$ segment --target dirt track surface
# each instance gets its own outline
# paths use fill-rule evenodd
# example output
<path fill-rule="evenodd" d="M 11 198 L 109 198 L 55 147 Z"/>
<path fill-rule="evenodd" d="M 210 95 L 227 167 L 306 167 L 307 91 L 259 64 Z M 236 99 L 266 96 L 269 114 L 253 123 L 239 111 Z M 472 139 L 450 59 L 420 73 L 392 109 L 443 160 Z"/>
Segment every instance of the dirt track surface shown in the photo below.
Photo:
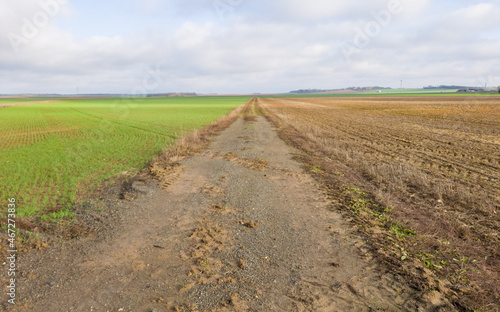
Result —
<path fill-rule="evenodd" d="M 154 180 L 134 181 L 132 194 L 117 202 L 114 210 L 107 213 L 113 216 L 107 224 L 106 234 L 60 244 L 21 257 L 19 269 L 24 276 L 18 280 L 18 311 L 430 311 L 443 304 L 438 296 L 433 297 L 413 291 L 395 276 L 385 271 L 370 254 L 369 248 L 341 216 L 329 208 L 329 200 L 311 178 L 292 157 L 295 151 L 283 143 L 265 119 L 259 117 L 255 123 L 239 119 L 219 136 L 203 154 L 183 160 L 171 182 L 171 186 L 164 191 Z"/>

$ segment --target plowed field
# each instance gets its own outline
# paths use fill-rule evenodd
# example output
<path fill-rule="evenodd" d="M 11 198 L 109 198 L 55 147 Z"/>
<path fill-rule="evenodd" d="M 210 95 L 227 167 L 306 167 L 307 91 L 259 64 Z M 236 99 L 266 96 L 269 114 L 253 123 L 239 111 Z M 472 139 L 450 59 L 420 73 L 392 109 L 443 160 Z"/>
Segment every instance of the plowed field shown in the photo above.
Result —
<path fill-rule="evenodd" d="M 355 218 L 379 246 L 393 246 L 391 251 L 384 256 L 397 267 L 412 259 L 422 263 L 445 283 L 461 305 L 471 308 L 479 306 L 498 307 L 499 300 L 500 236 L 500 97 L 441 97 L 313 98 L 262 98 L 259 103 L 270 113 L 270 117 L 281 129 L 281 135 L 310 153 L 309 163 L 311 168 L 330 189 L 332 194 L 344 196 L 338 207 Z"/>

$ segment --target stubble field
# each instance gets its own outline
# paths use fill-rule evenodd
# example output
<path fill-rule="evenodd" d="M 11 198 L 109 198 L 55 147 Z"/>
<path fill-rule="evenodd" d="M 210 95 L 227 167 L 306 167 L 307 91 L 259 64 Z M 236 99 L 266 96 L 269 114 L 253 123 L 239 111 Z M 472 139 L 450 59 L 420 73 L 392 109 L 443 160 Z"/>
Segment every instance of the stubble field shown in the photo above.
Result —
<path fill-rule="evenodd" d="M 338 198 L 336 208 L 348 215 L 371 240 L 374 248 L 385 261 L 405 275 L 416 288 L 446 288 L 448 295 L 457 306 L 473 309 L 479 308 L 495 309 L 500 301 L 500 236 L 500 97 L 481 97 L 299 98 L 261 98 L 258 103 L 268 112 L 268 116 L 279 128 L 284 139 L 306 151 L 309 155 L 304 160 L 313 174 L 328 188 L 332 198 Z M 427 280 L 419 280 L 411 271 L 409 263 L 419 263 L 430 273 Z M 432 277 L 440 278 L 441 282 L 434 282 Z"/>

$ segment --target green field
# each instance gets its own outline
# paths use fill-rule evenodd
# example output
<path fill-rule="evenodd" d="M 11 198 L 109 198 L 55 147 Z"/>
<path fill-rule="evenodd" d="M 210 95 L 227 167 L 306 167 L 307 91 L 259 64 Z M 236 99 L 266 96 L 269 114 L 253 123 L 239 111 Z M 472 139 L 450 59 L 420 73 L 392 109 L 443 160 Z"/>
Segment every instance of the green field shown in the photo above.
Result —
<path fill-rule="evenodd" d="M 107 179 L 123 172 L 134 174 L 144 167 L 167 146 L 183 135 L 208 125 L 247 101 L 250 97 L 195 97 L 191 98 L 165 98 L 64 100 L 58 102 L 0 108 L 0 202 L 6 203 L 7 198 L 17 198 L 19 216 L 38 216 L 44 219 L 70 216 L 72 206 L 78 193 L 82 191 L 89 191 Z M 57 211 L 47 215 L 48 210 Z"/>

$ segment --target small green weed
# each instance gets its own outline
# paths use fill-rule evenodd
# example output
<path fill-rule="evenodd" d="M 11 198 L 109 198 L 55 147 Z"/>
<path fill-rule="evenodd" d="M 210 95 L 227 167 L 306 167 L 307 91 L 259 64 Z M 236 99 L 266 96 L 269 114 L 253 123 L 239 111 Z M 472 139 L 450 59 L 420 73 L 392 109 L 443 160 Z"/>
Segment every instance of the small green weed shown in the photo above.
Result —
<path fill-rule="evenodd" d="M 415 231 L 410 229 L 406 229 L 402 224 L 396 222 L 392 224 L 389 230 L 390 232 L 399 237 L 402 238 L 414 236 L 416 235 L 416 232 Z"/>
<path fill-rule="evenodd" d="M 425 253 L 421 256 L 421 262 L 425 264 L 427 268 L 432 270 L 437 269 L 442 269 L 445 264 L 446 266 L 446 262 L 445 261 L 441 261 L 440 264 L 435 264 L 434 262 L 435 256 L 431 254 Z"/>
<path fill-rule="evenodd" d="M 308 169 L 312 172 L 319 174 L 324 174 L 324 172 L 320 167 L 319 165 L 315 165 L 313 166 L 312 166 Z"/>
<path fill-rule="evenodd" d="M 388 213 L 391 213 L 394 209 L 393 207 L 389 206 L 385 207 L 384 206 L 383 210 Z"/>
<path fill-rule="evenodd" d="M 365 197 L 368 196 L 363 191 L 356 187 L 345 187 L 346 190 L 351 192 L 357 195 Z"/>
<path fill-rule="evenodd" d="M 367 201 L 359 199 L 351 199 L 351 202 L 350 207 L 353 208 L 355 213 L 359 213 L 360 209 L 361 210 L 367 211 Z"/>

